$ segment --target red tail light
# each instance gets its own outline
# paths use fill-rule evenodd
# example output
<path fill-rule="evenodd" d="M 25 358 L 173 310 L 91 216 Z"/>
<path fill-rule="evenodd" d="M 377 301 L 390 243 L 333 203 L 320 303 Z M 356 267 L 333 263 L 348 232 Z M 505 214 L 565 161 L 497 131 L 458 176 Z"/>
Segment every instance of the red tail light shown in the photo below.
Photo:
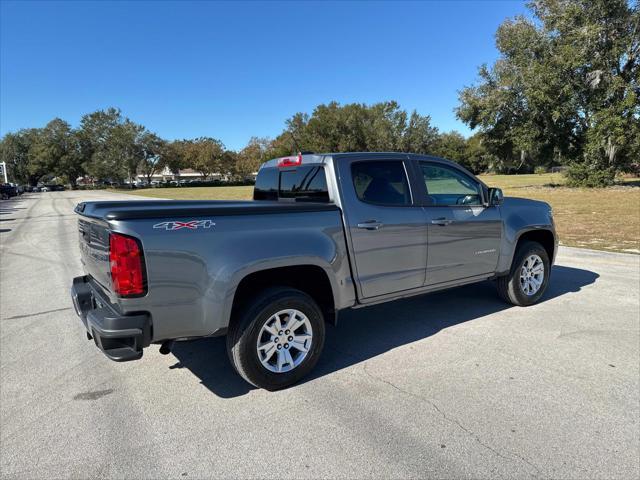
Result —
<path fill-rule="evenodd" d="M 146 285 L 142 250 L 137 240 L 131 237 L 116 233 L 110 233 L 110 265 L 111 275 L 114 292 L 118 295 L 122 297 L 140 296 L 146 294 Z"/>
<path fill-rule="evenodd" d="M 297 166 L 301 165 L 302 161 L 302 154 L 300 153 L 295 157 L 285 157 L 279 160 L 278 163 L 278 167 L 286 167 Z"/>

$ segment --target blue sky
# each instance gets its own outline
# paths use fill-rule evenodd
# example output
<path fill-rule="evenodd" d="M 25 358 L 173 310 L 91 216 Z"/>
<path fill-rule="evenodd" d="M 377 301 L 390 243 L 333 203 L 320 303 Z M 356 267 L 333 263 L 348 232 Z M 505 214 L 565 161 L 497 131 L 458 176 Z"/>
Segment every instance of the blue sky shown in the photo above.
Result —
<path fill-rule="evenodd" d="M 149 2 L 12 2 L 3 0 L 0 9 L 0 135 L 25 127 L 42 126 L 56 115 L 77 126 L 82 114 L 111 106 L 120 107 L 125 115 L 168 139 L 208 136 L 219 138 L 230 148 L 240 149 L 251 136 L 275 136 L 283 130 L 285 120 L 298 111 L 311 112 L 314 106 L 334 100 L 344 103 L 397 100 L 403 108 L 430 115 L 435 126 L 444 131 L 456 129 L 468 135 L 469 131 L 452 113 L 457 103 L 457 91 L 475 80 L 478 65 L 495 61 L 494 32 L 504 18 L 527 12 L 522 1 L 498 1 L 302 3 Z"/>

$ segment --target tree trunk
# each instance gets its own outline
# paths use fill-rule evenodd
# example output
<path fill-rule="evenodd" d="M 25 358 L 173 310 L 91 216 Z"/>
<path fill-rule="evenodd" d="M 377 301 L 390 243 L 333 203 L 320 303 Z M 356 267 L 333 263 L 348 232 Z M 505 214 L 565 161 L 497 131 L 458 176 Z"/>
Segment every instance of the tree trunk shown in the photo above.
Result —
<path fill-rule="evenodd" d="M 613 143 L 611 137 L 607 137 L 607 144 L 605 148 L 605 152 L 608 158 L 609 164 L 610 166 L 614 166 L 615 158 L 617 151 L 617 147 Z"/>
<path fill-rule="evenodd" d="M 522 149 L 521 148 L 520 155 L 520 162 L 517 168 L 516 167 L 516 172 L 520 171 L 526 160 L 526 151 Z"/>

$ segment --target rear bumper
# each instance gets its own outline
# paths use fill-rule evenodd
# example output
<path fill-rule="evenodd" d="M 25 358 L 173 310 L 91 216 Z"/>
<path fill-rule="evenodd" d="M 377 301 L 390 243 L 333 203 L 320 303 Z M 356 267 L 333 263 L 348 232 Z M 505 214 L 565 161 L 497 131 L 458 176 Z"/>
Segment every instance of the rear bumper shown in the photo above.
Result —
<path fill-rule="evenodd" d="M 141 358 L 143 354 L 143 348 L 149 346 L 151 339 L 151 319 L 149 314 L 145 312 L 123 315 L 100 294 L 97 289 L 92 286 L 87 276 L 73 278 L 71 290 L 71 295 L 75 311 L 82 321 L 87 331 L 87 337 L 94 340 L 97 347 L 110 359 L 116 361 L 129 361 Z"/>

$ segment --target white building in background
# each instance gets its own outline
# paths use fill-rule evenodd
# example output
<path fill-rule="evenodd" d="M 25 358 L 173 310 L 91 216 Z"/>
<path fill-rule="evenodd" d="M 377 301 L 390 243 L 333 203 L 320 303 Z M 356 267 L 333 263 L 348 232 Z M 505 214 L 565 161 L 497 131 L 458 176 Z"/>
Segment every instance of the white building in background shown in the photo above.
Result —
<path fill-rule="evenodd" d="M 188 168 L 179 170 L 179 173 L 174 173 L 166 166 L 162 171 L 158 172 L 151 177 L 152 182 L 186 181 L 205 181 L 205 179 L 201 173 L 193 169 Z M 207 176 L 206 181 L 227 181 L 232 180 L 228 174 L 214 173 Z M 255 181 L 257 175 L 257 171 L 243 178 L 246 181 Z M 147 183 L 147 177 L 142 174 L 137 174 L 137 182 Z"/>
<path fill-rule="evenodd" d="M 177 180 L 193 181 L 195 180 L 204 181 L 205 179 L 201 173 L 195 170 L 187 168 L 188 169 L 182 169 L 177 173 L 173 173 L 167 166 L 161 171 L 156 173 L 151 177 L 151 181 L 160 182 L 165 182 Z M 228 180 L 227 176 L 219 173 L 214 173 L 206 177 L 206 181 L 213 181 L 217 180 L 224 181 Z M 147 176 L 138 173 L 137 180 L 144 183 L 147 181 Z"/>
<path fill-rule="evenodd" d="M 205 181 L 203 175 L 199 172 L 193 169 L 182 169 L 177 173 L 173 173 L 167 166 L 164 169 L 156 173 L 151 177 L 150 181 L 160 183 L 180 181 L 183 182 L 194 182 Z M 232 180 L 229 174 L 214 173 L 207 176 L 206 181 L 220 181 L 224 182 Z M 80 185 L 96 185 L 96 179 L 87 176 L 85 177 L 78 177 L 77 182 Z M 136 185 L 147 184 L 148 179 L 146 175 L 140 173 L 136 175 Z M 246 181 L 255 181 L 257 175 L 257 171 L 243 178 Z M 125 179 L 124 183 L 128 185 L 129 181 Z"/>

